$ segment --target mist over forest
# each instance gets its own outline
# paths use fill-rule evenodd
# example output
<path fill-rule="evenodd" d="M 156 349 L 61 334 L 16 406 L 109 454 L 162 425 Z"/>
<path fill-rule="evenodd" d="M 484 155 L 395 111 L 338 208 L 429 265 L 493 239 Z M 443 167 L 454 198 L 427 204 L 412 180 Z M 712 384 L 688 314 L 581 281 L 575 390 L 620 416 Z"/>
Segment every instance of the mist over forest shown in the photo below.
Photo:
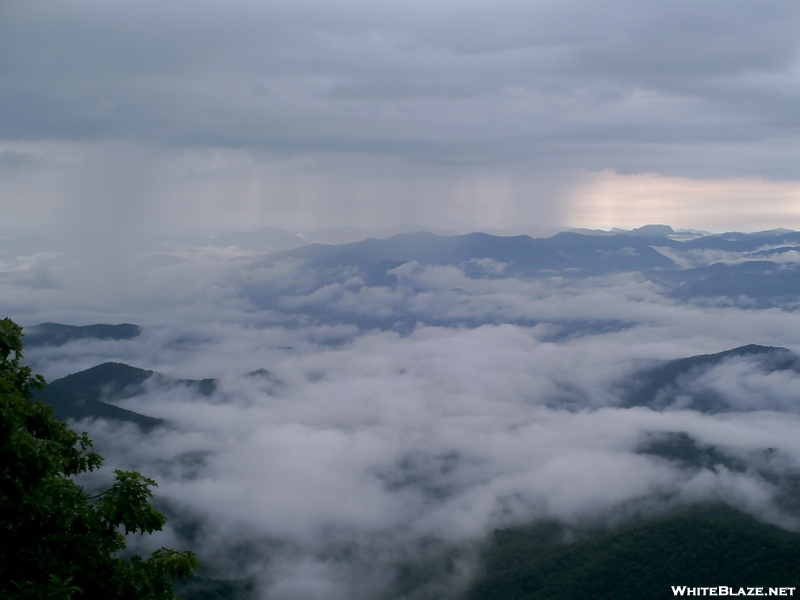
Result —
<path fill-rule="evenodd" d="M 59 416 L 88 433 L 107 460 L 103 471 L 85 479 L 86 487 L 101 486 L 114 468 L 133 468 L 158 481 L 155 501 L 170 519 L 164 532 L 130 541 L 140 551 L 166 546 L 197 551 L 203 578 L 228 581 L 228 597 L 285 600 L 491 598 L 486 589 L 505 589 L 489 577 L 502 548 L 526 548 L 521 532 L 532 531 L 580 559 L 600 552 L 597 539 L 625 540 L 627 528 L 640 523 L 656 531 L 665 518 L 719 506 L 770 530 L 770 537 L 800 532 L 800 354 L 799 301 L 800 233 L 789 230 L 718 234 L 651 226 L 625 231 L 574 230 L 539 238 L 417 230 L 370 232 L 341 229 L 303 237 L 277 228 L 213 237 L 198 235 L 142 239 L 103 253 L 87 238 L 17 238 L 0 240 L 0 310 L 26 327 L 26 361 L 50 382 L 43 395 Z"/>

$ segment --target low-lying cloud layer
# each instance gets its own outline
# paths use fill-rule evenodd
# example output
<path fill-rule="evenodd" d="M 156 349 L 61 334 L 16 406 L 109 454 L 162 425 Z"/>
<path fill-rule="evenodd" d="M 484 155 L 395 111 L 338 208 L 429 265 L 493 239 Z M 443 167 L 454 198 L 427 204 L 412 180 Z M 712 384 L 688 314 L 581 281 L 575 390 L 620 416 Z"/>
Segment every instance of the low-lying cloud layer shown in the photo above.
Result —
<path fill-rule="evenodd" d="M 86 263 L 65 255 L 10 262 L 1 282 L 11 315 L 27 322 L 134 322 L 143 328 L 138 336 L 117 340 L 79 339 L 60 346 L 32 346 L 27 358 L 51 380 L 111 360 L 181 378 L 217 378 L 214 393 L 150 382 L 145 393 L 118 402 L 119 406 L 168 422 L 146 434 L 130 423 L 82 422 L 112 466 L 134 467 L 159 480 L 158 499 L 172 517 L 167 531 L 145 544 L 187 545 L 197 550 L 212 576 L 254 578 L 261 598 L 273 600 L 407 598 L 456 598 L 478 568 L 478 548 L 494 528 L 556 518 L 571 531 L 656 514 L 685 503 L 721 500 L 783 527 L 800 531 L 800 512 L 791 498 L 800 474 L 798 374 L 793 355 L 765 348 L 682 364 L 664 361 L 717 353 L 751 343 L 800 351 L 800 327 L 790 305 L 755 308 L 720 298 L 675 299 L 666 287 L 638 272 L 518 274 L 513 264 L 479 257 L 455 264 L 428 264 L 418 260 L 375 268 L 322 263 L 287 255 L 262 260 L 231 248 L 224 252 L 182 249 L 155 263 L 146 256 L 126 257 L 116 290 L 86 274 Z M 672 248 L 685 261 L 684 272 L 706 264 L 697 252 Z M 36 268 L 58 284 L 34 289 L 27 283 Z M 652 395 L 628 396 L 639 381 L 652 382 Z M 708 398 L 725 400 L 725 404 L 691 404 Z M 724 255 L 734 265 L 744 254 Z"/>

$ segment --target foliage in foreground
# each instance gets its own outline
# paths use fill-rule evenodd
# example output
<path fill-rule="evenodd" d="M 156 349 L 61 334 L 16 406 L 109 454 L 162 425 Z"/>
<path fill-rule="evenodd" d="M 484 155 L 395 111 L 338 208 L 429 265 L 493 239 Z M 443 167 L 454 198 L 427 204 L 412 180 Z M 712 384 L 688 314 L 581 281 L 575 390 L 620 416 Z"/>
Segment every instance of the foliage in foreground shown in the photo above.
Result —
<path fill-rule="evenodd" d="M 51 408 L 32 396 L 44 387 L 44 379 L 20 364 L 22 356 L 22 328 L 8 318 L 0 322 L 0 596 L 12 600 L 43 599 L 76 600 L 101 598 L 112 600 L 165 600 L 173 598 L 173 579 L 190 575 L 198 563 L 194 554 L 162 548 L 146 560 L 136 556 L 128 559 L 119 556 L 126 546 L 126 535 L 133 533 L 151 533 L 163 528 L 166 518 L 150 505 L 154 481 L 134 472 L 116 471 L 116 482 L 103 493 L 89 497 L 72 479 L 75 475 L 100 468 L 102 460 L 85 433 L 80 435 L 54 417 Z"/>

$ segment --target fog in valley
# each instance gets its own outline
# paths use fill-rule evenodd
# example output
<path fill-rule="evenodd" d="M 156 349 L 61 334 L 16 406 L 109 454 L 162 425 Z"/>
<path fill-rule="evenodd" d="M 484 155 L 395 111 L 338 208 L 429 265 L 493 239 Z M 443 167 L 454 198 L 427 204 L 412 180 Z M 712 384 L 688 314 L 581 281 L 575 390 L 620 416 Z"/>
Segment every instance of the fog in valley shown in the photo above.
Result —
<path fill-rule="evenodd" d="M 157 248 L 107 256 L 37 239 L 5 243 L 1 284 L 4 310 L 28 327 L 27 361 L 51 382 L 111 361 L 146 371 L 134 385 L 127 370 L 107 376 L 95 369 L 96 399 L 162 421 L 143 425 L 121 418 L 83 416 L 74 426 L 89 433 L 107 460 L 105 472 L 87 479 L 86 485 L 101 485 L 113 467 L 136 469 L 158 481 L 157 504 L 171 517 L 164 533 L 132 543 L 145 549 L 166 545 L 198 551 L 206 576 L 224 579 L 252 578 L 261 599 L 458 598 L 480 569 L 479 551 L 494 529 L 553 519 L 565 526 L 566 536 L 665 514 L 677 506 L 720 500 L 779 527 L 800 532 L 796 493 L 800 472 L 800 369 L 796 296 L 779 293 L 796 280 L 800 233 L 706 236 L 659 227 L 617 236 L 568 233 L 541 239 L 481 235 L 439 236 L 421 231 L 342 245 L 300 246 L 272 254 L 202 238 L 161 240 Z M 50 322 L 82 326 L 98 323 L 137 324 L 120 332 L 35 325 Z"/>

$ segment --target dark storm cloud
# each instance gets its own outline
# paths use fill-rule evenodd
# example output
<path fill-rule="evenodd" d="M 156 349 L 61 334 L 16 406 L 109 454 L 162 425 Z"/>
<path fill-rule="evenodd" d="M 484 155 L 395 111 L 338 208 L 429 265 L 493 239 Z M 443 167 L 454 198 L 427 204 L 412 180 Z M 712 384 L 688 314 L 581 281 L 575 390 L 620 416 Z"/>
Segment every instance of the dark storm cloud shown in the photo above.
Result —
<path fill-rule="evenodd" d="M 303 2 L 282 5 L 189 3 L 162 3 L 6 3 L 2 10 L 3 138 L 79 140 L 133 138 L 155 143 L 302 150 L 378 152 L 438 160 L 474 157 L 494 163 L 532 155 L 568 166 L 655 169 L 646 162 L 675 145 L 769 143 L 770 139 L 796 135 L 796 26 L 800 10 L 795 3 L 709 2 L 692 3 L 580 2 L 423 3 Z M 657 146 L 638 160 L 618 145 Z M 709 163 L 709 173 L 726 170 Z M 602 163 L 591 157 L 602 150 Z"/>

